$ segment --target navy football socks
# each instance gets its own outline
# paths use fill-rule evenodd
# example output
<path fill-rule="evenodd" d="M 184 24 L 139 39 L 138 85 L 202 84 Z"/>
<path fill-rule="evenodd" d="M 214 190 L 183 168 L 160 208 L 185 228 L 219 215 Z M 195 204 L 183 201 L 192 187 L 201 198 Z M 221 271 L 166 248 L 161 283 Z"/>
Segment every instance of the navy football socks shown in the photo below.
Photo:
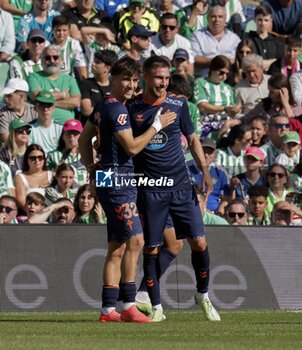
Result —
<path fill-rule="evenodd" d="M 194 269 L 197 283 L 197 291 L 201 293 L 205 293 L 208 291 L 209 279 L 210 275 L 209 271 L 210 259 L 208 248 L 202 252 L 200 252 L 192 251 L 191 256 L 191 260 L 193 268 Z"/>
<path fill-rule="evenodd" d="M 144 254 L 143 269 L 144 267 L 144 275 L 146 282 L 147 289 L 152 305 L 156 305 L 160 304 L 160 291 L 158 273 L 157 275 L 159 260 L 159 254 L 155 255 L 150 255 Z"/>

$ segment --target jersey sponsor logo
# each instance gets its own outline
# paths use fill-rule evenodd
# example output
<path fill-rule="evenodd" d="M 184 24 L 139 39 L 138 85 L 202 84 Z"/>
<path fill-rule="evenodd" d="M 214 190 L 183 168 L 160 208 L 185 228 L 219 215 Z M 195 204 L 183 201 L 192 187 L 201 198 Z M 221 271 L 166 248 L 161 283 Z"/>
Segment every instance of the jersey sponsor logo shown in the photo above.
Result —
<path fill-rule="evenodd" d="M 157 150 L 162 149 L 166 145 L 168 141 L 168 137 L 167 134 L 162 131 L 161 131 L 155 135 L 149 142 L 149 143 L 146 147 L 147 150 Z"/>
<path fill-rule="evenodd" d="M 97 170 L 96 173 L 96 187 L 107 188 L 112 188 L 113 186 L 113 179 L 112 175 L 114 174 L 110 167 L 107 171 L 101 170 Z"/>
<path fill-rule="evenodd" d="M 127 121 L 127 114 L 120 114 L 117 119 L 118 123 L 122 125 L 125 125 Z"/>
<path fill-rule="evenodd" d="M 183 105 L 183 101 L 175 99 L 172 99 L 168 97 L 166 97 L 165 101 L 166 103 L 178 106 L 182 106 Z"/>

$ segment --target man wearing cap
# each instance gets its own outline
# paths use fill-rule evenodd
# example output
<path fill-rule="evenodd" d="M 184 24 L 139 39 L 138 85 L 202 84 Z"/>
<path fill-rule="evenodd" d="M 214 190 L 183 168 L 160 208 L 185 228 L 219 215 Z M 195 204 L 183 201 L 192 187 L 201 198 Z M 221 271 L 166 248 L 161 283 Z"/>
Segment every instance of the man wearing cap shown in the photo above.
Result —
<path fill-rule="evenodd" d="M 37 118 L 37 114 L 34 109 L 34 107 L 26 102 L 27 92 L 30 90 L 26 81 L 19 78 L 13 78 L 8 81 L 5 87 L 2 92 L 4 97 L 5 106 L 0 109 L 0 141 L 4 142 L 7 140 L 9 133 L 9 125 L 12 120 L 17 119 L 21 119 L 26 122 L 30 122 Z"/>
<path fill-rule="evenodd" d="M 95 105 L 104 97 L 110 95 L 112 85 L 110 79 L 110 74 L 111 68 L 117 59 L 117 56 L 115 52 L 111 50 L 103 50 L 95 53 L 94 60 L 92 66 L 92 72 L 94 75 L 94 77 L 90 78 L 80 81 L 79 86 L 81 93 L 81 112 L 82 116 L 87 117 L 91 114 Z"/>
<path fill-rule="evenodd" d="M 151 50 L 155 55 L 168 57 L 171 61 L 173 58 L 173 56 L 176 50 L 181 48 L 186 50 L 189 55 L 189 64 L 188 68 L 187 73 L 194 75 L 194 59 L 191 45 L 189 40 L 178 34 L 178 20 L 175 14 L 169 13 L 165 13 L 160 20 L 160 28 L 159 32 L 152 39 Z"/>
<path fill-rule="evenodd" d="M 47 157 L 47 153 L 57 148 L 59 139 L 61 135 L 63 126 L 53 120 L 52 116 L 55 109 L 55 105 L 56 101 L 52 94 L 48 91 L 42 90 L 35 99 L 35 110 L 37 111 L 38 117 L 36 121 L 32 125 L 32 131 L 30 135 L 30 143 L 38 144 L 42 147 Z"/>
<path fill-rule="evenodd" d="M 0 29 L 1 27 L 0 34 L 0 62 L 7 62 L 11 57 L 12 56 L 15 49 L 15 33 L 13 19 L 12 15 L 8 12 L 4 11 L 1 7 L 1 0 L 0 1 Z"/>
<path fill-rule="evenodd" d="M 283 147 L 283 152 L 277 156 L 275 161 L 276 163 L 284 165 L 290 172 L 294 170 L 295 166 L 300 162 L 301 143 L 299 134 L 295 131 L 287 131 L 285 135 L 282 137 Z"/>
<path fill-rule="evenodd" d="M 41 90 L 49 91 L 53 96 L 55 100 L 55 110 L 53 114 L 53 119 L 59 123 L 63 124 L 67 119 L 74 119 L 74 109 L 80 107 L 80 91 L 76 80 L 71 76 L 60 72 L 60 68 L 62 63 L 61 52 L 60 47 L 53 45 L 48 45 L 43 51 L 41 61 L 42 59 L 42 64 L 43 70 L 39 72 L 30 73 L 28 80 L 30 94 L 29 95 L 33 102 Z"/>
<path fill-rule="evenodd" d="M 230 59 L 232 64 L 234 61 L 236 49 L 241 39 L 235 34 L 226 28 L 226 13 L 225 8 L 217 5 L 209 9 L 208 14 L 208 27 L 199 30 L 194 33 L 193 34 L 190 40 L 195 58 L 195 75 L 199 77 L 208 75 L 209 68 L 212 58 L 218 55 L 224 55 Z"/>
<path fill-rule="evenodd" d="M 132 58 L 141 64 L 143 64 L 144 59 L 146 58 L 144 53 L 150 50 L 151 38 L 156 33 L 149 30 L 145 27 L 139 24 L 135 24 L 129 31 L 127 37 L 128 38 L 130 43 L 130 47 L 129 49 L 124 51 L 124 55 L 126 55 Z M 123 57 L 119 54 L 119 58 Z"/>
<path fill-rule="evenodd" d="M 229 186 L 229 177 L 226 171 L 221 167 L 215 164 L 214 160 L 216 155 L 216 144 L 214 140 L 207 138 L 201 138 L 200 141 L 204 152 L 206 165 L 209 167 L 209 171 L 213 182 L 213 191 L 209 195 L 207 201 L 207 209 L 213 212 L 219 211 L 220 204 L 225 201 L 228 194 Z M 191 160 L 188 164 L 193 183 L 200 185 L 202 184 L 202 175 L 199 170 L 199 169 L 194 162 L 193 164 Z"/>
<path fill-rule="evenodd" d="M 27 40 L 28 49 L 22 54 L 15 55 L 9 63 L 10 66 L 9 73 L 10 78 L 20 78 L 26 80 L 31 72 L 38 72 L 42 70 L 41 58 L 42 52 L 44 48 L 46 43 L 46 39 L 45 35 L 43 31 L 39 29 L 32 29 L 29 33 Z"/>
<path fill-rule="evenodd" d="M 60 15 L 60 13 L 50 8 L 51 8 L 51 0 L 33 0 L 33 9 L 21 18 L 18 25 L 17 38 L 19 48 L 21 52 L 25 52 L 28 47 L 27 44 L 27 40 L 29 33 L 32 29 L 41 29 L 44 33 L 47 40 L 51 42 L 52 36 L 52 21 L 54 17 Z"/>

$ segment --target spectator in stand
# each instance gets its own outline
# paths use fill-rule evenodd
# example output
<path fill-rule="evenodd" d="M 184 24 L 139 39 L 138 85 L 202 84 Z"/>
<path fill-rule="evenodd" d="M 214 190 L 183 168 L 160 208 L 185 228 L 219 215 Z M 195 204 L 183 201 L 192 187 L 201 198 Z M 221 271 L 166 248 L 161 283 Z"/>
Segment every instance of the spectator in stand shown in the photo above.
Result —
<path fill-rule="evenodd" d="M 269 193 L 267 186 L 261 185 L 252 185 L 248 190 L 249 202 L 249 214 L 248 225 L 262 226 L 266 226 L 271 224 L 270 216 L 265 212 L 266 208 L 268 204 L 267 198 Z"/>
<path fill-rule="evenodd" d="M 236 100 L 238 105 L 239 103 L 242 107 L 242 113 L 245 114 L 250 110 L 254 108 L 261 100 L 267 97 L 269 93 L 268 88 L 268 83 L 269 75 L 264 74 L 263 65 L 263 59 L 261 56 L 254 54 L 250 54 L 243 58 L 242 63 L 242 68 L 247 77 L 235 86 L 236 94 Z"/>
<path fill-rule="evenodd" d="M 33 6 L 33 2 L 31 1 L 24 1 L 18 2 L 20 1 L 5 0 L 1 0 L 1 8 L 6 11 L 12 14 L 13 18 L 14 24 L 15 33 L 17 33 L 18 24 L 22 16 L 26 15 L 27 13 L 31 11 Z"/>
<path fill-rule="evenodd" d="M 302 70 L 300 69 L 299 71 L 291 75 L 290 79 L 290 83 L 293 97 L 295 102 L 297 105 L 301 106 L 302 102 L 302 93 L 301 95 L 302 87 Z"/>
<path fill-rule="evenodd" d="M 34 72 L 38 72 L 42 70 L 41 56 L 46 43 L 46 38 L 44 32 L 40 29 L 32 29 L 29 33 L 27 40 L 27 45 L 28 49 L 22 54 L 15 55 L 9 63 L 10 64 L 9 75 L 10 78 L 18 78 L 22 79 L 27 80 L 30 73 Z"/>
<path fill-rule="evenodd" d="M 130 47 L 119 54 L 119 59 L 125 55 L 126 55 L 132 58 L 142 64 L 145 58 L 145 52 L 150 51 L 151 47 L 151 40 L 152 36 L 156 34 L 155 32 L 151 32 L 145 27 L 136 23 L 129 31 L 127 36 L 129 40 Z"/>
<path fill-rule="evenodd" d="M 9 126 L 9 136 L 7 140 L 4 145 L 4 147 L 0 149 L 0 159 L 9 166 L 13 177 L 19 172 L 22 172 L 23 167 L 24 155 L 29 142 L 29 135 L 31 131 L 31 125 L 21 119 L 14 119 Z"/>
<path fill-rule="evenodd" d="M 230 201 L 226 207 L 226 213 L 225 215 L 226 219 L 230 225 L 247 225 L 248 221 L 248 213 L 247 204 L 241 199 L 235 199 Z"/>
<path fill-rule="evenodd" d="M 95 223 L 104 224 L 107 222 L 105 214 L 100 204 L 97 199 L 95 192 L 91 192 L 91 187 L 88 183 L 79 188 L 74 200 L 75 216 L 74 222 L 79 223 L 90 224 Z"/>
<path fill-rule="evenodd" d="M 263 167 L 264 161 L 264 152 L 260 148 L 256 147 L 248 147 L 244 155 L 244 163 L 246 171 L 237 175 L 230 180 L 230 196 L 232 199 L 239 198 L 246 200 L 247 198 L 249 188 L 254 185 L 266 185 L 265 177 L 260 173 Z"/>
<path fill-rule="evenodd" d="M 157 12 L 153 9 L 147 6 L 144 0 L 129 0 L 129 6 L 125 10 L 121 10 L 116 13 L 114 20 L 117 36 L 116 40 L 118 45 L 125 48 L 129 48 L 129 42 L 127 39 L 127 34 L 134 24 L 141 24 L 149 30 L 154 32 L 158 32 L 160 25 Z"/>
<path fill-rule="evenodd" d="M 299 165 L 301 154 L 300 155 L 301 148 L 301 143 L 299 134 L 295 131 L 288 131 L 283 137 L 282 139 L 283 143 L 283 152 L 279 154 L 276 158 L 275 162 L 284 165 L 291 173 L 295 168 L 298 163 Z"/>
<path fill-rule="evenodd" d="M 0 161 L 0 196 L 7 195 L 15 195 L 15 188 L 11 171 L 8 165 L 1 160 Z"/>
<path fill-rule="evenodd" d="M 206 28 L 208 25 L 208 21 L 207 14 L 209 7 L 208 0 L 193 0 L 193 2 L 187 6 L 181 8 L 175 13 L 177 17 L 179 24 L 179 33 L 188 39 L 192 37 L 193 33 L 200 29 Z"/>
<path fill-rule="evenodd" d="M 251 146 L 261 147 L 263 145 L 268 141 L 268 134 L 267 136 L 268 130 L 268 124 L 269 120 L 266 116 L 260 115 L 258 115 L 251 118 L 249 124 L 251 128 L 252 134 L 252 141 Z"/>
<path fill-rule="evenodd" d="M 231 70 L 231 64 L 227 57 L 222 55 L 219 55 L 212 59 L 209 69 L 209 76 L 206 78 L 201 78 L 195 81 L 194 87 L 193 102 L 198 106 L 199 110 L 204 116 L 218 114 L 233 117 L 240 111 L 240 106 L 235 104 L 235 98 L 233 88 L 224 82 Z"/>
<path fill-rule="evenodd" d="M 188 72 L 189 60 L 189 53 L 184 49 L 177 49 L 174 54 L 173 56 L 172 63 L 172 67 L 171 72 L 172 70 L 173 75 L 179 75 L 183 77 L 190 85 L 193 92 L 195 77 L 187 73 Z M 188 99 L 191 99 L 192 95 L 192 91 L 191 93 L 191 97 Z"/>
<path fill-rule="evenodd" d="M 44 223 L 50 219 L 52 223 L 65 224 L 70 224 L 73 222 L 75 215 L 74 207 L 72 203 L 69 199 L 65 198 L 59 198 L 55 203 L 48 206 L 30 217 L 27 222 L 30 224 L 39 224 Z"/>
<path fill-rule="evenodd" d="M 71 24 L 70 29 L 70 34 L 72 38 L 79 40 L 81 43 L 83 39 L 81 33 L 81 28 L 85 26 L 90 27 L 98 27 L 102 23 L 108 20 L 108 16 L 106 12 L 101 10 L 97 10 L 94 6 L 94 1 L 79 0 L 75 0 L 76 6 L 66 10 L 61 14 L 69 19 Z"/>
<path fill-rule="evenodd" d="M 28 36 L 31 29 L 39 29 L 43 31 L 47 40 L 51 42 L 52 36 L 52 22 L 54 17 L 60 15 L 60 13 L 52 9 L 50 9 L 51 5 L 51 0 L 33 0 L 33 9 L 21 18 L 18 26 L 17 35 L 17 39 L 19 47 L 19 52 L 24 52 L 28 49 L 27 42 Z"/>
<path fill-rule="evenodd" d="M 156 10 L 160 17 L 165 13 L 171 13 L 175 14 L 178 9 L 178 7 L 174 4 L 174 0 L 158 0 L 158 2 L 156 1 L 153 2 L 153 8 Z"/>
<path fill-rule="evenodd" d="M 250 39 L 243 39 L 238 45 L 236 51 L 234 64 L 233 62 L 232 66 L 231 71 L 226 81 L 229 85 L 234 86 L 243 80 L 246 76 L 242 68 L 242 62 L 243 58 L 250 54 L 255 53 L 256 49 L 253 43 Z"/>
<path fill-rule="evenodd" d="M 280 72 L 284 75 L 289 79 L 293 74 L 297 72 L 301 69 L 301 65 L 299 59 L 301 52 L 302 41 L 299 35 L 291 35 L 286 38 L 284 51 L 282 57 L 276 60 L 270 67 L 268 74 L 273 75 Z"/>
<path fill-rule="evenodd" d="M 262 4 L 255 9 L 255 19 L 257 30 L 255 31 L 251 31 L 245 36 L 252 40 L 256 49 L 256 53 L 261 56 L 262 56 L 264 60 L 263 65 L 265 71 L 268 71 L 272 63 L 277 59 L 281 58 L 284 47 L 284 44 L 271 34 L 273 24 L 272 17 L 272 12 L 269 6 L 267 6 Z"/>
<path fill-rule="evenodd" d="M 223 55 L 229 58 L 230 62 L 234 63 L 236 49 L 241 39 L 237 35 L 225 28 L 226 22 L 226 13 L 224 7 L 218 6 L 214 6 L 209 9 L 208 14 L 208 27 L 203 29 L 197 30 L 192 36 L 190 40 L 195 58 L 195 74 L 197 77 L 206 76 L 208 73 L 211 61 L 216 55 Z"/>
<path fill-rule="evenodd" d="M 54 112 L 56 102 L 53 96 L 50 92 L 42 90 L 37 96 L 35 100 L 35 110 L 37 111 L 38 117 L 32 124 L 32 128 L 30 136 L 30 143 L 39 144 L 43 149 L 46 155 L 57 148 L 59 139 L 61 135 L 63 126 L 60 124 L 54 121 L 52 117 Z"/>
<path fill-rule="evenodd" d="M 288 193 L 293 192 L 290 188 L 290 175 L 286 168 L 282 165 L 275 163 L 269 167 L 266 175 L 266 179 L 269 190 L 268 201 L 268 205 L 265 211 L 270 215 L 275 204 L 276 203 L 281 201 L 285 201 Z"/>
<path fill-rule="evenodd" d="M 80 121 L 73 119 L 75 120 L 69 120 L 64 123 L 63 130 L 59 140 L 58 147 L 56 150 L 52 151 L 48 154 L 48 169 L 54 171 L 58 165 L 64 163 L 72 165 L 75 171 L 75 182 L 78 186 L 87 183 L 87 171 L 85 167 L 81 161 L 81 156 L 79 152 L 79 146 L 78 141 L 81 133 L 83 129 L 82 125 Z"/>
<path fill-rule="evenodd" d="M 110 50 L 104 50 L 96 53 L 94 57 L 94 61 L 92 65 L 92 72 L 95 77 L 82 80 L 79 84 L 81 95 L 81 114 L 84 118 L 84 123 L 87 117 L 91 114 L 95 105 L 103 98 L 110 95 L 112 85 L 110 79 L 110 74 L 111 68 L 114 63 L 117 59 L 117 56 L 115 52 Z"/>
<path fill-rule="evenodd" d="M 70 164 L 62 163 L 55 168 L 55 174 L 49 187 L 46 188 L 45 191 L 46 204 L 49 205 L 56 202 L 57 198 L 68 198 L 73 202 L 77 188 L 74 188 L 74 184 L 75 170 Z"/>
<path fill-rule="evenodd" d="M 271 8 L 273 20 L 273 28 L 274 34 L 281 38 L 281 39 L 285 39 L 288 35 L 296 33 L 296 34 L 300 34 L 300 32 L 296 32 L 300 29 L 301 24 L 302 12 L 302 2 L 299 0 L 267 0 L 262 3 L 268 6 Z"/>
<path fill-rule="evenodd" d="M 18 222 L 16 218 L 18 209 L 17 208 L 17 203 L 15 198 L 9 195 L 3 195 L 0 199 L 0 224 L 18 224 Z"/>
<path fill-rule="evenodd" d="M 275 203 L 275 204 L 273 208 L 271 217 L 272 219 L 272 225 L 288 226 L 297 225 L 293 222 L 298 219 L 299 226 L 301 221 L 302 213 L 301 209 L 292 203 L 290 203 L 286 201 L 282 201 Z"/>
<path fill-rule="evenodd" d="M 2 91 L 4 98 L 5 106 L 0 109 L 0 141 L 4 142 L 8 139 L 9 133 L 9 126 L 12 120 L 16 119 L 18 120 L 22 120 L 25 122 L 30 122 L 37 118 L 37 114 L 34 109 L 34 107 L 26 102 L 27 96 L 27 92 L 30 90 L 26 81 L 19 78 L 13 78 L 8 81 L 5 87 Z"/>
<path fill-rule="evenodd" d="M 291 118 L 298 114 L 302 113 L 302 108 L 296 104 L 294 100 L 292 95 L 291 88 L 288 78 L 281 73 L 278 73 L 270 77 L 267 83 L 269 92 L 268 96 L 258 103 L 254 108 L 244 115 L 242 122 L 249 122 L 251 118 L 256 116 L 263 115 L 270 119 L 271 116 L 278 115 L 284 115 Z"/>
<path fill-rule="evenodd" d="M 178 34 L 178 29 L 179 27 L 178 20 L 175 14 L 169 13 L 165 13 L 160 20 L 160 30 L 156 35 L 152 37 L 151 50 L 155 55 L 160 56 L 164 56 L 168 58 L 171 62 L 174 54 L 177 49 L 185 49 L 189 54 L 189 64 L 187 72 L 192 75 L 194 74 L 194 59 L 191 45 L 189 40 Z"/>
<path fill-rule="evenodd" d="M 79 79 L 86 79 L 88 75 L 87 67 L 85 57 L 81 46 L 79 41 L 70 37 L 70 23 L 69 19 L 62 15 L 54 17 L 52 24 L 53 38 L 52 43 L 60 47 L 62 60 L 60 71 L 65 74 L 69 74 Z"/>
<path fill-rule="evenodd" d="M 1 27 L 0 36 L 0 63 L 9 61 L 13 55 L 15 48 L 15 33 L 13 19 L 12 15 L 10 13 L 3 10 L 1 4 L 1 0 L 0 3 L 0 29 Z"/>
<path fill-rule="evenodd" d="M 220 141 L 219 148 L 216 153 L 216 158 L 215 160 L 216 164 L 224 168 L 229 175 L 231 177 L 245 171 L 244 161 L 243 157 L 245 153 L 246 148 L 250 146 L 251 140 L 251 130 L 249 125 L 245 124 L 238 124 L 231 128 L 227 138 L 223 137 Z"/>
<path fill-rule="evenodd" d="M 288 116 L 277 116 L 270 117 L 269 124 L 268 133 L 269 137 L 269 141 L 261 147 L 265 154 L 265 167 L 268 167 L 275 163 L 277 156 L 282 153 L 283 146 L 283 142 L 282 140 L 284 136 L 289 130 L 290 125 Z"/>
<path fill-rule="evenodd" d="M 112 18 L 116 12 L 120 9 L 126 8 L 128 6 L 129 0 L 113 0 L 115 1 L 109 0 L 96 0 L 95 3 L 95 7 L 99 10 L 101 10 L 106 11 L 109 17 Z"/>
<path fill-rule="evenodd" d="M 30 192 L 26 197 L 25 205 L 24 209 L 25 215 L 22 215 L 17 217 L 18 223 L 27 223 L 28 219 L 35 214 L 45 208 L 45 197 L 39 193 L 37 192 Z"/>
<path fill-rule="evenodd" d="M 55 100 L 55 109 L 53 115 L 54 120 L 62 124 L 69 119 L 74 119 L 74 109 L 80 107 L 80 91 L 75 79 L 69 75 L 60 72 L 60 68 L 62 63 L 60 46 L 50 45 L 43 50 L 42 61 L 43 71 L 32 73 L 29 76 L 28 81 L 30 93 L 30 98 L 34 101 L 38 94 L 43 90 L 45 90 L 51 93 Z"/>
<path fill-rule="evenodd" d="M 20 209 L 24 209 L 25 203 L 26 195 L 31 192 L 37 192 L 45 196 L 45 188 L 48 187 L 52 179 L 52 172 L 47 170 L 45 155 L 44 151 L 42 147 L 36 144 L 32 144 L 28 146 L 24 155 L 24 161 L 23 166 L 22 173 L 17 174 L 14 179 L 16 187 L 16 198 Z"/>
<path fill-rule="evenodd" d="M 207 209 L 213 212 L 217 212 L 222 202 L 224 202 L 228 193 L 229 181 L 229 177 L 226 171 L 215 163 L 216 149 L 216 144 L 214 140 L 207 138 L 200 138 L 205 157 L 206 164 L 209 168 L 210 175 L 213 181 L 213 191 L 209 195 L 207 199 L 206 205 Z M 188 165 L 193 184 L 202 185 L 202 175 L 199 170 L 196 164 L 191 162 Z"/>

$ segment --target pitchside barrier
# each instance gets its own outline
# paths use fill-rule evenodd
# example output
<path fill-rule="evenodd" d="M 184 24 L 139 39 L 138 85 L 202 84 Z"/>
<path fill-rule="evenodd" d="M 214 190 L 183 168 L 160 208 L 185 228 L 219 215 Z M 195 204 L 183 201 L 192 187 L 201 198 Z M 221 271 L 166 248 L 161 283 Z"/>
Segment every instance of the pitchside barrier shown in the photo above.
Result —
<path fill-rule="evenodd" d="M 99 310 L 102 280 L 102 268 L 106 254 L 106 225 L 66 225 L 62 226 L 52 225 L 0 225 L 0 311 L 56 311 Z M 234 310 L 239 309 L 302 309 L 302 229 L 293 227 L 282 228 L 270 227 L 261 228 L 253 227 L 232 227 L 212 226 L 207 228 L 207 234 L 211 255 L 211 268 L 210 297 L 218 309 Z M 186 243 L 184 249 L 161 279 L 162 301 L 165 309 L 188 310 L 197 308 L 194 304 L 194 272 L 191 267 L 191 256 L 189 247 Z M 143 275 L 141 262 L 138 271 L 138 280 Z"/>

